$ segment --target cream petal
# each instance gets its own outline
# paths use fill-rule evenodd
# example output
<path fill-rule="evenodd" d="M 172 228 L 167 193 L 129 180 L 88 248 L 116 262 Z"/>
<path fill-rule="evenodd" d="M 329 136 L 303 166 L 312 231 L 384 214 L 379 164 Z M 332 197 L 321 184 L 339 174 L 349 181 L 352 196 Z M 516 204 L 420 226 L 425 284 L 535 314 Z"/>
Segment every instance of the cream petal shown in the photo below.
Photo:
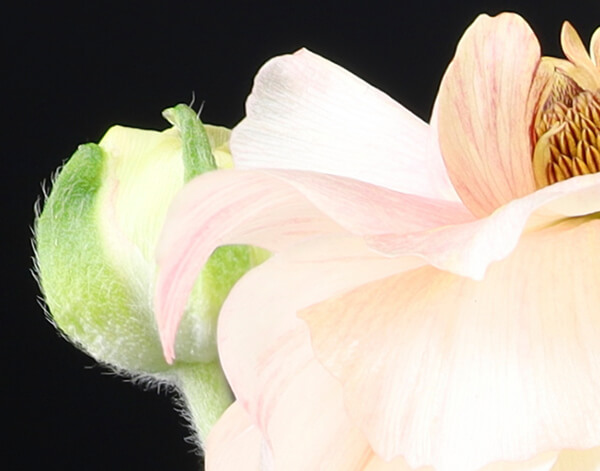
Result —
<path fill-rule="evenodd" d="M 600 280 L 600 218 L 593 216 L 567 219 L 524 236 L 510 257 L 490 266 L 484 280 L 476 282 L 428 266 L 370 283 L 353 291 L 303 310 L 300 315 L 308 323 L 316 356 L 343 385 L 348 413 L 362 429 L 376 453 L 386 459 L 403 455 L 411 466 L 433 465 L 437 471 L 474 471 L 493 461 L 526 460 L 546 450 L 593 447 L 600 445 L 600 292 L 593 280 Z"/>
<path fill-rule="evenodd" d="M 490 264 L 495 261 L 501 260 L 512 252 L 523 232 L 528 232 L 568 217 L 576 217 L 600 212 L 600 174 L 592 174 L 569 179 L 542 189 L 523 198 L 512 201 L 485 218 L 462 224 L 449 225 L 417 233 L 371 235 L 366 239 L 371 247 L 390 256 L 413 255 L 422 257 L 430 264 L 440 269 L 477 280 L 483 279 Z"/>
<path fill-rule="evenodd" d="M 574 28 L 567 20 L 563 24 L 561 31 L 561 44 L 566 57 L 574 64 L 584 67 L 594 67 L 594 66 L 582 41 L 576 30 Z"/>
<path fill-rule="evenodd" d="M 556 461 L 559 452 L 545 452 L 524 461 L 520 461 L 506 462 L 508 461 L 495 462 L 485 466 L 477 471 L 551 471 L 553 466 Z"/>
<path fill-rule="evenodd" d="M 441 83 L 438 99 L 439 103 L 438 118 L 440 145 L 451 180 L 458 194 L 469 209 L 478 216 L 486 215 L 511 200 L 529 194 L 535 190 L 531 161 L 532 151 L 529 132 L 533 116 L 532 102 L 527 97 L 540 57 L 540 48 L 535 36 L 525 21 L 516 14 L 504 13 L 492 18 L 482 14 L 465 33 L 457 48 L 456 54 Z"/>
<path fill-rule="evenodd" d="M 582 68 L 592 71 L 595 69 L 595 65 L 584 45 L 579 35 L 573 26 L 566 20 L 563 24 L 561 31 L 561 44 L 566 57 L 574 64 Z M 593 48 L 593 39 L 591 45 Z"/>
<path fill-rule="evenodd" d="M 551 471 L 596 471 L 600 470 L 600 446 L 585 450 L 564 450 L 560 453 L 559 458 Z"/>
<path fill-rule="evenodd" d="M 231 148 L 237 168 L 276 168 L 308 170 L 348 177 L 407 193 L 436 198 L 445 198 L 453 194 L 440 153 L 427 153 L 430 136 L 428 125 L 386 95 L 337 65 L 303 48 L 294 54 L 274 58 L 265 64 L 256 76 L 254 86 L 246 104 L 247 117 L 232 131 Z"/>
<path fill-rule="evenodd" d="M 590 43 L 590 47 L 591 57 L 596 67 L 600 69 L 600 28 L 597 28 L 593 34 Z"/>
<path fill-rule="evenodd" d="M 346 178 L 301 171 L 283 171 L 234 170 L 208 173 L 188 184 L 173 202 L 166 220 L 159 245 L 158 260 L 160 268 L 155 297 L 156 315 L 167 361 L 173 360 L 172 346 L 180 319 L 192 286 L 200 270 L 213 250 L 221 244 L 252 244 L 275 251 L 306 238 L 319 234 L 349 231 L 361 235 L 382 233 L 392 231 L 398 233 L 419 231 L 444 225 L 472 220 L 473 216 L 460 203 L 430 199 L 399 193 L 370 184 Z"/>
<path fill-rule="evenodd" d="M 403 458 L 399 457 L 391 461 L 385 461 L 380 458 L 376 454 L 372 453 L 371 458 L 365 466 L 361 471 L 436 471 L 430 466 L 425 467 L 421 467 L 417 469 L 410 467 Z"/>
<path fill-rule="evenodd" d="M 238 403 L 234 402 L 226 411 L 211 431 L 207 440 L 205 451 L 205 465 L 206 471 L 237 471 L 241 470 L 254 471 L 269 471 L 268 467 L 262 466 L 261 449 L 264 445 L 262 435 L 258 428 L 252 424 L 248 415 Z"/>
<path fill-rule="evenodd" d="M 566 57 L 576 66 L 572 76 L 582 88 L 594 90 L 600 86 L 600 76 L 581 39 L 577 32 L 569 22 L 565 21 L 561 30 L 561 44 Z"/>

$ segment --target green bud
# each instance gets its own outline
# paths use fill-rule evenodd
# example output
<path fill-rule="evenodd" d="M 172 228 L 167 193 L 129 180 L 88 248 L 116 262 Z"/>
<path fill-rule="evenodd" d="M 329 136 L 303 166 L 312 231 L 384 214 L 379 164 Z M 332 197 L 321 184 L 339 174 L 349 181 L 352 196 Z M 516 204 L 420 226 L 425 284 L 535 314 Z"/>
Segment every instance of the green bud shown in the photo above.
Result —
<path fill-rule="evenodd" d="M 183 318 L 176 345 L 177 361 L 171 367 L 164 361 L 155 321 L 152 302 L 157 268 L 154 257 L 157 242 L 170 201 L 186 182 L 195 176 L 215 168 L 232 166 L 228 149 L 229 129 L 203 125 L 192 110 L 183 104 L 165 111 L 164 116 L 175 126 L 162 132 L 113 126 L 99 143 L 82 145 L 60 171 L 36 223 L 36 250 L 39 281 L 53 322 L 67 338 L 98 361 L 135 374 L 155 374 L 162 378 L 184 365 L 218 363 L 215 334 L 218 312 L 231 287 L 246 271 L 263 259 L 261 252 L 245 246 L 223 247 L 215 252 L 200 275 Z"/>

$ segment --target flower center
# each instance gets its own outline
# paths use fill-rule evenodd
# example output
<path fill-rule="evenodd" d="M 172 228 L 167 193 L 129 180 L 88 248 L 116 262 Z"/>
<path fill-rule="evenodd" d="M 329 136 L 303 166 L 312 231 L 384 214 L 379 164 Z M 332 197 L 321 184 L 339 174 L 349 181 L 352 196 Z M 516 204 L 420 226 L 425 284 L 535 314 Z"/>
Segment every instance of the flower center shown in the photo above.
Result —
<path fill-rule="evenodd" d="M 541 188 L 575 176 L 600 172 L 600 90 L 595 91 L 585 90 L 561 70 L 556 70 L 548 96 L 539 111 L 534 124 L 533 145 L 534 143 L 533 168 L 537 187 Z"/>

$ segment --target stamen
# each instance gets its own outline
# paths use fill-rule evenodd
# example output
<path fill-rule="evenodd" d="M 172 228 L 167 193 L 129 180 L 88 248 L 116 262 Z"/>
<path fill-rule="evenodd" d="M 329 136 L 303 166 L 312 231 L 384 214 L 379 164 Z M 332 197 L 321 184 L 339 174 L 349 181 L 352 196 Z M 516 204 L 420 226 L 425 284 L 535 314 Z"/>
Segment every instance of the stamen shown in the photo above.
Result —
<path fill-rule="evenodd" d="M 582 89 L 578 84 L 562 71 L 556 70 L 550 92 L 546 95 L 546 99 L 536 117 L 533 140 L 534 147 L 533 166 L 536 183 L 539 188 L 576 176 L 600 172 L 600 90 L 594 92 Z"/>

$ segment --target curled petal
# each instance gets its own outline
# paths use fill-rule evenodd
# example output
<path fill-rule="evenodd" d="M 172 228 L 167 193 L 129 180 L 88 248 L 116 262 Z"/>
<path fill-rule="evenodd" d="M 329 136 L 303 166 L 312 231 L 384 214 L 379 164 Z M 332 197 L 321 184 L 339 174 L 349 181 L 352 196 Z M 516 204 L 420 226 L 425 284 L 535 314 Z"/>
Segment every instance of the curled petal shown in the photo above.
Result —
<path fill-rule="evenodd" d="M 236 396 L 253 417 L 262 430 L 266 430 L 271 411 L 289 382 L 310 363 L 313 357 L 304 323 L 296 318 L 297 311 L 366 282 L 420 266 L 424 263 L 414 256 L 395 259 L 386 259 L 369 250 L 359 237 L 333 235 L 320 238 L 296 246 L 291 250 L 277 254 L 242 278 L 232 290 L 221 311 L 218 334 L 219 350 L 223 368 Z M 314 283 L 320 279 L 328 282 Z"/>
<path fill-rule="evenodd" d="M 403 192 L 434 198 L 448 199 L 455 197 L 439 152 L 428 153 L 430 136 L 428 125 L 386 95 L 342 68 L 303 48 L 294 54 L 273 58 L 257 74 L 252 92 L 247 102 L 247 116 L 232 132 L 231 147 L 237 168 L 278 168 L 308 170 L 348 177 Z"/>
<path fill-rule="evenodd" d="M 485 218 L 462 224 L 451 225 L 416 233 L 374 235 L 366 238 L 370 246 L 390 256 L 417 255 L 422 257 L 435 267 L 477 280 L 482 279 L 491 263 L 503 259 L 513 251 L 523 233 L 555 222 L 568 217 L 578 217 L 600 212 L 600 174 L 591 174 L 567 180 L 547 187 L 523 198 L 512 201 Z"/>
<path fill-rule="evenodd" d="M 533 104 L 528 100 L 529 90 L 540 59 L 540 49 L 536 37 L 524 20 L 517 15 L 505 13 L 493 18 L 482 14 L 466 32 L 458 45 L 456 54 L 442 81 L 438 98 L 439 105 L 438 118 L 440 145 L 451 180 L 459 196 L 470 210 L 478 216 L 486 215 L 511 200 L 534 192 L 535 186 L 531 164 L 531 148 L 529 129 L 533 119 Z"/>
<path fill-rule="evenodd" d="M 160 269 L 155 300 L 157 319 L 167 361 L 173 360 L 172 346 L 180 319 L 192 286 L 201 268 L 216 247 L 227 244 L 251 244 L 275 251 L 315 235 L 348 231 L 361 235 L 382 233 L 392 231 L 400 233 L 418 231 L 456 222 L 472 220 L 472 215 L 459 203 L 402 194 L 366 183 L 345 178 L 308 172 L 276 170 L 270 171 L 234 171 L 209 172 L 191 182 L 177 197 L 169 211 L 159 246 L 158 256 Z"/>
<path fill-rule="evenodd" d="M 477 469 L 498 460 L 523 461 L 547 450 L 594 447 L 600 443 L 600 311 L 600 292 L 591 280 L 600 280 L 600 219 L 593 216 L 565 219 L 550 226 L 524 235 L 511 256 L 490 266 L 484 280 L 474 281 L 426 266 L 367 284 L 346 294 L 305 309 L 300 315 L 308 324 L 317 358 L 344 386 L 347 411 L 362 429 L 376 453 L 386 459 L 403 456 L 411 466 L 433 465 L 437 471 Z"/>
<path fill-rule="evenodd" d="M 232 244 L 250 244 L 276 251 L 283 247 L 316 234 L 342 231 L 339 227 L 310 204 L 293 188 L 276 179 L 257 172 L 253 174 L 235 171 L 214 171 L 197 178 L 182 190 L 170 208 L 158 248 L 159 275 L 157 281 L 155 299 L 155 309 L 160 336 L 166 361 L 172 362 L 174 358 L 174 345 L 177 329 L 190 293 L 199 272 L 214 249 L 221 245 Z"/>

